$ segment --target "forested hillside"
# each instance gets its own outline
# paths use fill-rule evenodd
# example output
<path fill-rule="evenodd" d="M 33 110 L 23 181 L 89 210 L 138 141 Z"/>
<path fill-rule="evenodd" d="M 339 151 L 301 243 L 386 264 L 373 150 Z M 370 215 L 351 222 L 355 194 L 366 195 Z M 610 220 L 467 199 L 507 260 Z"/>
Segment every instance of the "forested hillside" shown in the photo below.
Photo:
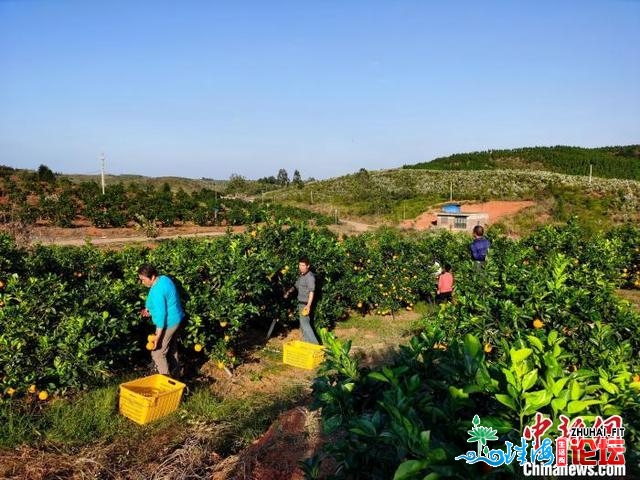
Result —
<path fill-rule="evenodd" d="M 588 175 L 592 165 L 592 175 L 598 177 L 640 180 L 640 145 L 630 145 L 598 148 L 587 148 L 563 146 L 545 147 L 533 147 L 504 150 L 490 150 L 477 152 L 454 154 L 450 156 L 437 158 L 431 161 L 410 165 L 403 165 L 405 169 L 453 170 L 485 170 L 504 169 L 527 170 L 542 170 L 573 175 Z"/>

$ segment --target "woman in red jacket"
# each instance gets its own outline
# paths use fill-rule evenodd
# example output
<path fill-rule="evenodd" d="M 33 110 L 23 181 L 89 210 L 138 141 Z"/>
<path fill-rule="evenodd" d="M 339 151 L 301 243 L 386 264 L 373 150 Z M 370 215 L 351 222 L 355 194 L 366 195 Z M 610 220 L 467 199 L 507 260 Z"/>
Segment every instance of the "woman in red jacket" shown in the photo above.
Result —
<path fill-rule="evenodd" d="M 441 303 L 447 301 L 451 301 L 454 284 L 454 278 L 451 272 L 451 265 L 448 263 L 444 263 L 444 271 L 439 275 L 438 280 L 438 285 L 436 299 L 437 303 Z"/>

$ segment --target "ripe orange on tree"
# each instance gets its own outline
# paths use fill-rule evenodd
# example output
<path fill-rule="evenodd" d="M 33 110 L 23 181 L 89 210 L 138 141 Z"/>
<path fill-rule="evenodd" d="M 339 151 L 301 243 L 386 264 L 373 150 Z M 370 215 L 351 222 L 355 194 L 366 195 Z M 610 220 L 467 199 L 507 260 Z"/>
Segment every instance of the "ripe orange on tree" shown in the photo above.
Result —
<path fill-rule="evenodd" d="M 151 351 L 155 349 L 155 342 L 151 341 L 149 341 L 146 345 L 146 349 Z"/>
<path fill-rule="evenodd" d="M 199 344 L 199 343 L 194 345 L 194 349 L 197 353 L 198 352 L 202 351 L 203 347 L 203 345 Z"/>
<path fill-rule="evenodd" d="M 39 400 L 43 401 L 47 400 L 48 396 L 48 392 L 43 390 L 38 395 Z"/>

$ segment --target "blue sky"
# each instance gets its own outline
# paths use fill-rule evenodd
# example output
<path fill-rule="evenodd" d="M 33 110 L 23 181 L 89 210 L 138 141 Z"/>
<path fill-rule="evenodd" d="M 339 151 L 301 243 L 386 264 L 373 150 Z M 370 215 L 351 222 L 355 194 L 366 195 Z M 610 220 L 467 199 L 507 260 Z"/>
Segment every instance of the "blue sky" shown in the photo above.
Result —
<path fill-rule="evenodd" d="M 282 1 L 0 0 L 0 164 L 35 169 L 41 164 L 63 173 L 98 173 L 101 153 L 105 153 L 107 173 L 225 179 L 234 173 L 250 178 L 276 175 L 280 167 L 319 179 L 351 173 L 363 167 L 371 170 L 396 167 L 455 153 L 490 149 L 560 145 L 591 147 L 640 143 L 640 0 L 568 1 L 374 1 Z"/>

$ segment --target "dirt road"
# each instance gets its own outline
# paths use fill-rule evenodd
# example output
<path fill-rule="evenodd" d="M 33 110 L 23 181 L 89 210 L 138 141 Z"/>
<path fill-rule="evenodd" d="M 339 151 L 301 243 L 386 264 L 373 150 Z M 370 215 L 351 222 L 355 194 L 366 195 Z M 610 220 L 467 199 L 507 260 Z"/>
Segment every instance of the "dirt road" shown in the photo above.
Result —
<path fill-rule="evenodd" d="M 225 235 L 228 231 L 237 232 L 242 232 L 247 228 L 243 226 L 225 227 L 201 227 L 193 225 L 161 228 L 158 237 L 153 238 L 143 235 L 141 231 L 133 228 L 113 228 L 101 229 L 89 226 L 79 226 L 72 228 L 47 227 L 39 226 L 31 228 L 28 234 L 28 243 L 32 244 L 53 245 L 81 246 L 88 242 L 97 246 L 122 245 L 128 243 L 134 243 L 153 242 L 157 240 L 163 240 L 180 237 L 211 237 Z"/>
<path fill-rule="evenodd" d="M 376 226 L 349 220 L 340 219 L 340 223 L 345 226 L 350 230 L 356 233 L 360 233 L 365 232 L 374 228 Z"/>
<path fill-rule="evenodd" d="M 88 242 L 97 246 L 120 245 L 128 243 L 140 243 L 177 238 L 212 237 L 225 235 L 229 231 L 236 233 L 245 231 L 246 226 L 229 227 L 211 227 L 181 226 L 161 229 L 161 234 L 154 238 L 150 238 L 131 228 L 119 228 L 99 229 L 91 227 L 70 228 L 66 229 L 53 227 L 37 227 L 30 232 L 29 243 L 34 244 L 51 245 L 82 246 Z M 339 225 L 330 225 L 330 229 L 337 233 L 349 235 L 361 233 L 372 229 L 376 226 L 350 220 L 341 220 Z"/>
<path fill-rule="evenodd" d="M 49 238 L 45 239 L 36 239 L 31 242 L 47 245 L 53 244 L 58 245 L 79 246 L 83 245 L 88 241 L 94 245 L 102 245 L 128 243 L 136 243 L 170 239 L 175 238 L 206 237 L 221 236 L 227 233 L 216 231 L 214 232 L 182 233 L 167 235 L 160 235 L 154 238 L 143 236 L 111 237 L 104 236 L 100 237 L 87 237 L 83 239 L 76 238 L 62 239 Z"/>

